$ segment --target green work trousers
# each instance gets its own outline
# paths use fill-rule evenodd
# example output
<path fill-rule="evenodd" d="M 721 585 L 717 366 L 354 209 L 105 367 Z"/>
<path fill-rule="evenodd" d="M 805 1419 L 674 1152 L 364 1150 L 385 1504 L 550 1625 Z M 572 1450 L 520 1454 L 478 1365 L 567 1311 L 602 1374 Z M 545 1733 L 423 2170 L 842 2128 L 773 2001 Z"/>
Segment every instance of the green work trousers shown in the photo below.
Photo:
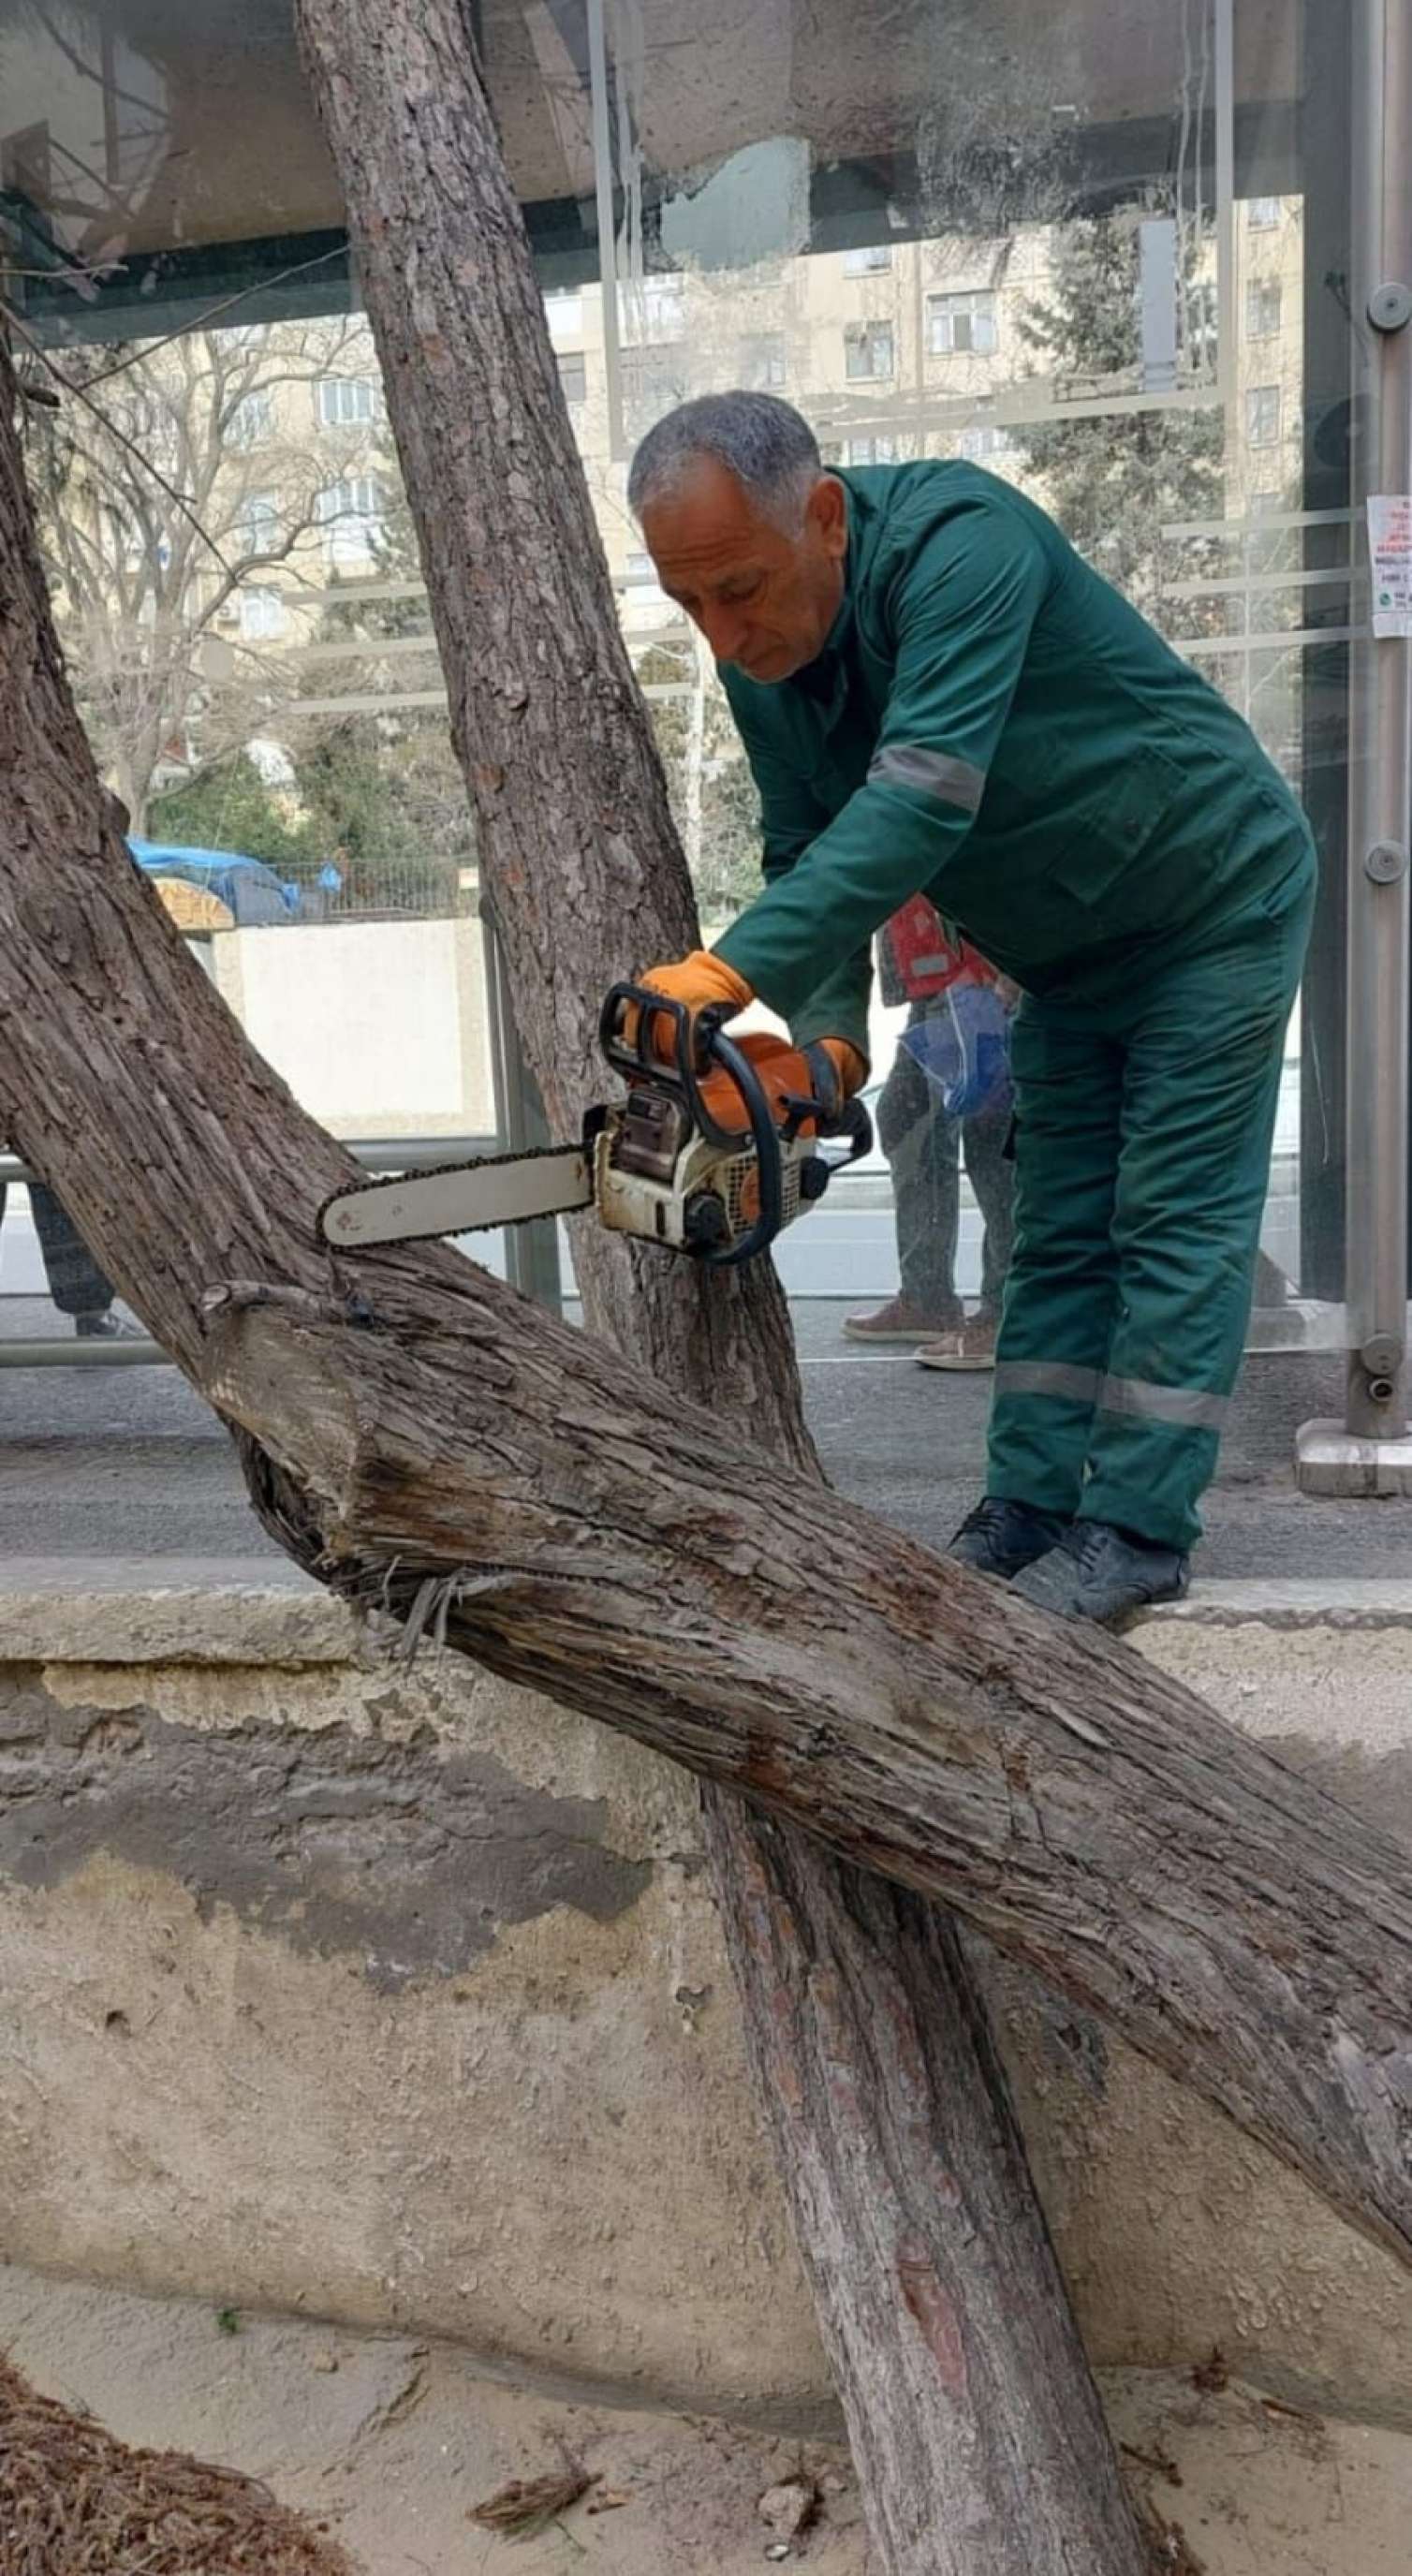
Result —
<path fill-rule="evenodd" d="M 1150 1541 L 1186 1550 L 1200 1535 L 1197 1501 L 1214 1473 L 1221 1427 L 1242 1356 L 1279 1093 L 1285 1031 L 1307 944 L 1315 874 L 1306 855 L 1278 888 L 1112 998 L 1025 999 L 1012 1030 L 1016 1097 L 1016 1245 L 1003 1308 L 990 1430 L 988 1492 L 1060 1515 L 1107 1521 Z"/>

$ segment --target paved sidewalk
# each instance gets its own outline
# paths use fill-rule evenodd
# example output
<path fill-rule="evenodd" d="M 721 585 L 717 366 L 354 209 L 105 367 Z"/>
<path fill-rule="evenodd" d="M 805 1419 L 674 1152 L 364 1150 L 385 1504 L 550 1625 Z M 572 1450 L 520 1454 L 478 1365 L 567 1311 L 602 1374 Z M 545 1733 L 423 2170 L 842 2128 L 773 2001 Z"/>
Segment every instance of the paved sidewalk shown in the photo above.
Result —
<path fill-rule="evenodd" d="M 173 1555 L 224 1563 L 234 1558 L 279 1558 L 249 1509 L 230 1445 L 220 1426 L 172 1368 L 0 1369 L 0 1550 L 7 1554 L 145 1558 Z M 829 1473 L 841 1490 L 928 1544 L 941 1546 L 981 1489 L 989 1379 L 919 1371 L 906 1351 L 863 1351 L 843 1338 L 846 1301 L 809 1301 L 793 1310 L 809 1416 Z M 1412 1568 L 1412 1502 L 1337 1503 L 1304 1499 L 1294 1490 L 1291 1463 L 1299 1423 L 1340 1408 L 1344 1364 L 1336 1354 L 1252 1355 L 1237 1392 L 1198 1572 L 1204 1579 L 1398 1577 Z M 5 1300 L 4 1330 L 52 1332 L 54 1315 L 43 1300 Z"/>

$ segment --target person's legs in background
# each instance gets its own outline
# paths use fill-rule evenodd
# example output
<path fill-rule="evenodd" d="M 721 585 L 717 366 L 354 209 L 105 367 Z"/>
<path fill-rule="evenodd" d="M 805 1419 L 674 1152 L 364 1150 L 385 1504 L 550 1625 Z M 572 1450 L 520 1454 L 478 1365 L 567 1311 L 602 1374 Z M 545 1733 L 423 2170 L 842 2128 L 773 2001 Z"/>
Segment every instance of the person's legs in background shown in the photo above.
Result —
<path fill-rule="evenodd" d="M 112 1312 L 116 1291 L 91 1254 L 60 1202 L 47 1187 L 36 1181 L 29 1182 L 30 1204 L 52 1299 L 58 1310 L 72 1319 L 79 1338 L 130 1339 L 139 1330 Z"/>
<path fill-rule="evenodd" d="M 983 1229 L 981 1294 L 977 1318 L 998 1331 L 1005 1287 L 1013 1256 L 1015 1229 L 1015 1165 L 1009 1149 L 1013 1125 L 1012 1102 L 1008 1097 L 999 1111 L 987 1111 L 964 1123 L 962 1140 L 965 1169 L 982 1218 Z"/>
<path fill-rule="evenodd" d="M 985 1369 L 993 1366 L 1005 1284 L 1014 1252 L 1014 1167 L 1008 1152 L 1013 1120 L 1008 1088 L 1001 1105 L 960 1121 L 962 1153 L 966 1172 L 981 1215 L 983 1228 L 981 1292 L 977 1311 L 946 1335 L 922 1344 L 915 1355 L 922 1366 L 951 1371 Z"/>
<path fill-rule="evenodd" d="M 965 1315 L 953 1281 L 959 1218 L 959 1123 L 944 1115 L 934 1085 L 906 1048 L 901 1045 L 877 1103 L 877 1134 L 892 1175 L 900 1291 L 880 1308 L 849 1316 L 843 1330 L 856 1340 L 918 1342 L 960 1326 Z M 926 1015 L 927 1004 L 913 1004 L 908 1024 L 912 1028 Z"/>

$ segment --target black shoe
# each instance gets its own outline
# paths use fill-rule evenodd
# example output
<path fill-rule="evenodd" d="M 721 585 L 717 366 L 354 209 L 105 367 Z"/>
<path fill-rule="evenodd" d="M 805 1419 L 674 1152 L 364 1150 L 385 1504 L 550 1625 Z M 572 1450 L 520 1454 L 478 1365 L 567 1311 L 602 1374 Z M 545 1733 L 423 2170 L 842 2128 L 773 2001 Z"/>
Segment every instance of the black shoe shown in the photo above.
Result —
<path fill-rule="evenodd" d="M 988 1497 L 969 1514 L 945 1551 L 949 1557 L 1001 1580 L 1010 1580 L 1024 1568 L 1052 1553 L 1068 1527 L 1062 1516 L 1042 1512 L 1020 1502 Z"/>
<path fill-rule="evenodd" d="M 1109 1625 L 1148 1605 L 1181 1599 L 1189 1587 L 1189 1559 L 1184 1553 L 1145 1540 L 1104 1522 L 1079 1520 L 1047 1555 L 1031 1563 L 1013 1585 L 1018 1596 L 1061 1617 Z"/>
<path fill-rule="evenodd" d="M 110 1308 L 81 1313 L 74 1317 L 75 1334 L 80 1338 L 128 1341 L 147 1338 L 143 1327 L 119 1316 Z"/>

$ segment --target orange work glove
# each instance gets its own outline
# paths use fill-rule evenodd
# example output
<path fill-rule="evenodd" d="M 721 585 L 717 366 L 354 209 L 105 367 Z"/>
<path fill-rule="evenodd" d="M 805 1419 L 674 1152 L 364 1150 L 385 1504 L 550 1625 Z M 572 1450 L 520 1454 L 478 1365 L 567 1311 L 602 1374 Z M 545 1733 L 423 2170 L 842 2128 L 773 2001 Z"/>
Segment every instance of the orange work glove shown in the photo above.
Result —
<path fill-rule="evenodd" d="M 638 982 L 687 1007 L 693 1027 L 698 1013 L 709 1005 L 727 1003 L 734 1013 L 745 1009 L 753 998 L 752 988 L 724 960 L 708 950 L 696 950 L 678 962 L 651 967 L 636 977 Z M 664 1015 L 654 1015 L 649 1050 L 667 1062 L 676 1059 L 675 1023 Z M 630 1015 L 626 1032 L 629 1044 L 636 1044 L 636 1014 Z"/>
<path fill-rule="evenodd" d="M 839 1039 L 818 1040 L 808 1051 L 792 1047 L 785 1040 L 769 1032 L 751 1032 L 735 1041 L 758 1073 L 776 1125 L 784 1125 L 790 1100 L 817 1097 L 823 1118 L 832 1118 L 866 1078 L 867 1062 L 849 1042 Z M 705 1106 L 718 1125 L 732 1130 L 749 1126 L 749 1113 L 735 1080 L 725 1068 L 717 1066 L 698 1086 Z M 813 1058 L 816 1053 L 824 1058 L 838 1088 L 832 1101 Z"/>

